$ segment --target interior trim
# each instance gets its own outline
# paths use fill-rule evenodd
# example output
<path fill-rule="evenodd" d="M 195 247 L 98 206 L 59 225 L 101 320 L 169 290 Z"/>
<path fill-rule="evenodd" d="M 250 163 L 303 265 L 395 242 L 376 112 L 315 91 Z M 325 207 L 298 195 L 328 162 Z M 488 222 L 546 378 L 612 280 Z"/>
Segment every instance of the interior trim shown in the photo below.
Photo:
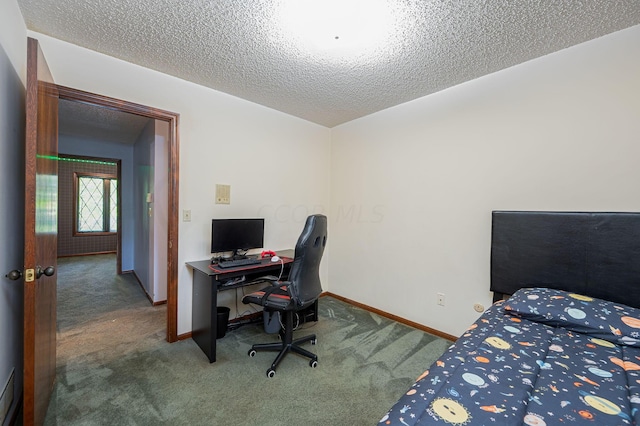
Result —
<path fill-rule="evenodd" d="M 454 343 L 458 338 L 458 337 L 431 328 L 423 325 L 372 307 L 330 292 L 323 292 L 319 297 L 329 296 L 337 299 L 349 304 L 392 320 L 447 340 Z M 178 336 L 178 340 L 185 340 L 192 337 L 192 331 Z"/>
<path fill-rule="evenodd" d="M 171 342 L 178 341 L 177 328 L 178 284 L 178 236 L 179 214 L 179 114 L 172 112 L 80 90 L 63 86 L 57 85 L 60 99 L 65 99 L 108 108 L 119 111 L 126 112 L 168 122 L 169 126 L 169 153 L 168 212 L 168 217 L 167 290 L 167 326 L 166 341 Z M 121 251 L 121 245 L 117 248 Z M 119 271 L 121 271 L 121 265 L 119 265 Z"/>
<path fill-rule="evenodd" d="M 367 305 L 363 304 L 342 296 L 329 292 L 323 292 L 321 296 L 330 296 L 335 298 L 344 302 L 368 311 L 389 319 L 420 330 L 436 336 L 440 337 L 449 341 L 454 342 L 459 338 L 454 336 L 432 328 L 389 313 Z"/>
<path fill-rule="evenodd" d="M 56 256 L 59 258 L 77 257 L 84 256 L 89 256 L 107 254 L 116 254 L 116 252 L 114 251 L 105 251 L 101 252 L 97 252 L 85 253 L 76 254 L 62 255 Z M 122 273 L 126 273 L 131 271 L 126 271 Z"/>

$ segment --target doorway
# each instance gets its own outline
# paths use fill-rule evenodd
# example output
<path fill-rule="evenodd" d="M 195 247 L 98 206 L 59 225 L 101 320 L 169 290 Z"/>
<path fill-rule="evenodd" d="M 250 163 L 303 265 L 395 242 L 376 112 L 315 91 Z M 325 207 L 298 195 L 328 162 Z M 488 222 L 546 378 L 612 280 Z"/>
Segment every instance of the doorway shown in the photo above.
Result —
<path fill-rule="evenodd" d="M 121 159 L 77 155 L 78 150 L 70 150 L 63 142 L 69 135 L 69 128 L 64 128 L 63 109 L 59 108 L 60 121 L 58 134 L 59 144 L 58 165 L 58 223 L 57 254 L 58 258 L 64 257 L 111 253 L 116 253 L 118 259 L 116 273 L 121 275 L 121 240 L 122 236 L 121 193 Z M 85 146 L 90 147 L 93 141 L 89 138 L 83 141 Z"/>
<path fill-rule="evenodd" d="M 164 122 L 168 125 L 168 131 L 166 137 L 168 174 L 166 195 L 167 199 L 167 211 L 162 213 L 166 218 L 167 247 L 166 252 L 166 288 L 167 314 L 166 341 L 171 342 L 178 341 L 177 332 L 177 301 L 178 294 L 177 290 L 178 218 L 178 163 L 178 126 L 179 114 L 100 95 L 62 86 L 57 86 L 60 100 L 72 101 L 116 111 L 123 112 Z M 118 253 L 122 253 L 121 239 L 119 239 Z M 160 271 L 164 271 L 163 265 L 156 265 Z"/>

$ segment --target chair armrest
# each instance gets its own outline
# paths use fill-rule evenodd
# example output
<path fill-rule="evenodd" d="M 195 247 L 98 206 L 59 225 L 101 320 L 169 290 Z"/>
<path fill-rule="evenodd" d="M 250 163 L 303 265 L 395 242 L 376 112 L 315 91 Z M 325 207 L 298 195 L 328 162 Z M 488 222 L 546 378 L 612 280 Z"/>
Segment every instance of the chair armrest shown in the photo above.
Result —
<path fill-rule="evenodd" d="M 288 281 L 284 281 L 280 282 L 276 280 L 272 280 L 274 281 L 270 281 L 270 287 L 263 289 L 264 293 L 263 299 L 266 300 L 271 293 L 280 288 L 285 287 L 290 296 L 292 296 L 291 295 L 288 289 L 291 285 L 292 283 Z"/>

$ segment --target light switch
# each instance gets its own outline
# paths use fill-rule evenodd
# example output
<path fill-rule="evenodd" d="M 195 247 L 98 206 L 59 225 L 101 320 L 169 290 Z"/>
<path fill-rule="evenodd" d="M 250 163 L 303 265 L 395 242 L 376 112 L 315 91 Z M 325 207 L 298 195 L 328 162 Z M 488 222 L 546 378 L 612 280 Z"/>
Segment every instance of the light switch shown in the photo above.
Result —
<path fill-rule="evenodd" d="M 183 210 L 183 221 L 186 222 L 190 222 L 191 220 L 191 210 Z"/>
<path fill-rule="evenodd" d="M 216 184 L 216 204 L 230 204 L 230 185 L 228 185 Z"/>

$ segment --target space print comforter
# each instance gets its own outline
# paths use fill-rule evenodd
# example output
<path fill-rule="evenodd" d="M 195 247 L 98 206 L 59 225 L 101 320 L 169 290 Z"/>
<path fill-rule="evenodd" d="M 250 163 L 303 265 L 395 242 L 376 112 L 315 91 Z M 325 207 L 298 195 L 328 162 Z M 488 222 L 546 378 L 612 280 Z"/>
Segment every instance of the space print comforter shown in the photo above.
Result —
<path fill-rule="evenodd" d="M 577 294 L 542 288 L 519 289 L 508 301 L 498 302 L 485 312 L 411 387 L 380 421 L 380 425 L 566 425 L 640 425 L 640 310 L 622 305 Z"/>

